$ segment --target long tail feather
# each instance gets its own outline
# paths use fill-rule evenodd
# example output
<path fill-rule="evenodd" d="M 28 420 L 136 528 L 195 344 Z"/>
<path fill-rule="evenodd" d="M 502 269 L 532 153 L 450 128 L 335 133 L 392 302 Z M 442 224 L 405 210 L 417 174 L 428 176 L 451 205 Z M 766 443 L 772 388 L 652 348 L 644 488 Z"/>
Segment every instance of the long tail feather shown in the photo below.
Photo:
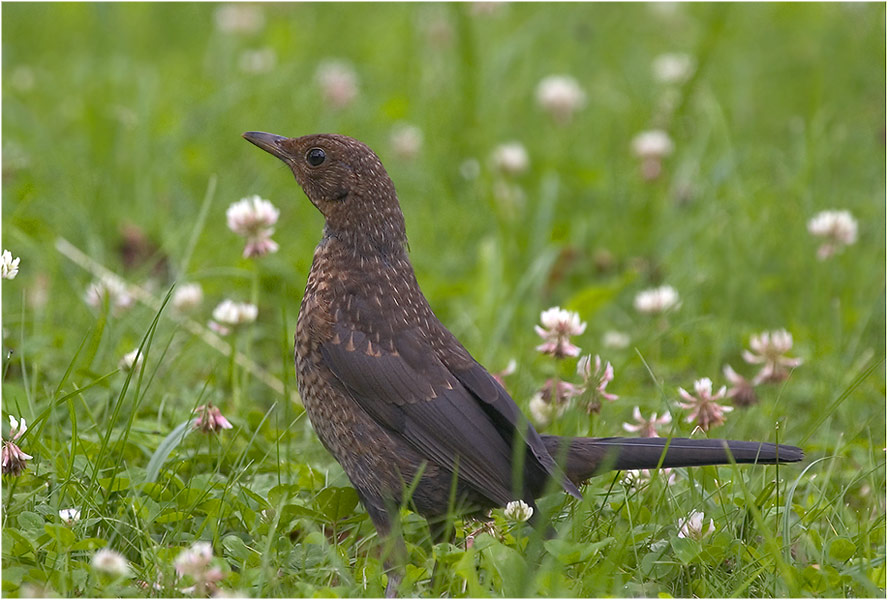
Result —
<path fill-rule="evenodd" d="M 729 464 L 732 458 L 737 463 L 775 464 L 802 461 L 804 454 L 800 448 L 781 444 L 724 440 L 705 440 L 680 438 L 568 438 L 543 435 L 543 441 L 550 453 L 565 466 L 564 471 L 573 482 L 578 483 L 605 470 L 641 469 L 695 466 Z"/>

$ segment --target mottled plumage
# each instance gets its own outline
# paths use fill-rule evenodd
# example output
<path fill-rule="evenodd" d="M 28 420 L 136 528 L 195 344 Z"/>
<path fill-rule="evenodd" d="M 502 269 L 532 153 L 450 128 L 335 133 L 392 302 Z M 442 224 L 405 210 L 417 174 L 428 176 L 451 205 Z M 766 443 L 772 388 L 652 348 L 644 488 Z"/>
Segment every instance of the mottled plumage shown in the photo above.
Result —
<path fill-rule="evenodd" d="M 580 497 L 576 486 L 603 467 L 625 469 L 716 464 L 729 462 L 727 448 L 736 462 L 770 463 L 802 460 L 799 448 L 754 442 L 726 442 L 719 440 L 588 438 L 567 439 L 537 434 L 504 389 L 435 317 L 417 282 L 407 254 L 405 225 L 394 187 L 378 157 L 364 144 L 347 136 L 325 134 L 291 138 L 250 131 L 243 137 L 287 163 L 307 196 L 325 217 L 324 235 L 316 251 L 297 322 L 295 344 L 297 383 L 306 411 L 322 443 L 342 465 L 382 537 L 389 534 L 404 492 L 420 474 L 410 500 L 422 515 L 433 520 L 448 513 L 454 479 L 457 505 L 464 510 L 482 510 L 521 498 L 531 506 L 553 477 L 567 493 Z M 390 576 L 387 593 L 393 593 L 398 577 Z M 560 469 L 552 456 L 564 457 Z"/>

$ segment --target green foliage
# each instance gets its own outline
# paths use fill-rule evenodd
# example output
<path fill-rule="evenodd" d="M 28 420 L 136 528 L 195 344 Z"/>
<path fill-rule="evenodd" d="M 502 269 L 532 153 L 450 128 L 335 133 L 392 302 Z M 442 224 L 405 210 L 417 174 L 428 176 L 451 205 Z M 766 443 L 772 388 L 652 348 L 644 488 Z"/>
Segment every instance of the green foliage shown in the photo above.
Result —
<path fill-rule="evenodd" d="M 881 4 L 632 5 L 514 4 L 485 11 L 467 4 L 271 4 L 255 7 L 265 18 L 256 31 L 225 32 L 217 23 L 219 6 L 196 3 L 144 4 L 12 3 L 3 7 L 3 244 L 22 259 L 19 276 L 3 284 L 3 414 L 26 418 L 30 429 L 17 443 L 33 458 L 22 476 L 3 478 L 2 589 L 4 596 L 180 596 L 193 579 L 177 578 L 174 559 L 198 540 L 211 543 L 222 590 L 260 597 L 379 596 L 385 588 L 384 549 L 342 470 L 320 445 L 295 397 L 291 343 L 299 299 L 322 222 L 283 166 L 238 137 L 248 129 L 293 136 L 333 130 L 360 138 L 378 151 L 399 189 L 419 281 L 438 315 L 479 360 L 497 372 L 515 357 L 519 369 L 505 383 L 523 410 L 548 376 L 576 382 L 573 361 L 553 362 L 535 351 L 539 313 L 553 304 L 577 311 L 589 327 L 574 342 L 613 364 L 617 376 L 607 389 L 621 396 L 590 415 L 576 402 L 545 431 L 565 435 L 617 435 L 633 411 L 672 413 L 671 434 L 691 435 L 675 389 L 707 375 L 720 387 L 724 363 L 751 377 L 741 355 L 753 333 L 786 327 L 803 362 L 784 383 L 757 387 L 759 403 L 733 412 L 710 436 L 788 442 L 805 448 L 806 465 L 775 468 L 705 467 L 631 486 L 620 474 L 592 479 L 579 502 L 553 493 L 538 503 L 558 532 L 552 540 L 494 510 L 491 528 L 457 517 L 455 540 L 433 544 L 426 522 L 405 508 L 402 518 L 409 559 L 402 590 L 418 596 L 880 596 L 885 595 L 885 7 Z M 263 371 L 223 354 L 160 302 L 175 283 L 201 283 L 205 302 L 192 316 L 201 325 L 226 296 L 259 305 L 259 319 L 227 340 Z M 242 258 L 240 240 L 225 227 L 225 207 L 250 193 L 271 199 L 282 212 L 274 237 L 282 250 L 256 261 Z M 91 308 L 81 299 L 93 276 L 57 249 L 60 236 L 124 279 L 150 290 L 159 303 Z M 857 243 L 822 262 L 805 222 L 825 209 L 849 209 L 860 223 Z M 587 93 L 586 103 L 565 126 L 535 104 L 536 83 L 552 73 L 572 74 Z M 339 111 L 322 100 L 315 71 L 326 58 L 350 61 L 360 81 L 357 100 Z M 658 177 L 645 181 L 630 145 L 635 133 L 664 128 L 676 145 Z M 689 52 L 698 66 L 690 81 L 669 87 L 652 78 L 651 61 L 662 52 Z M 635 293 L 666 282 L 680 291 L 681 307 L 659 318 L 633 310 Z M 495 147 L 510 140 L 520 141 L 529 152 L 529 170 L 511 178 L 496 174 L 488 160 Z M 412 160 L 399 155 L 388 137 L 399 121 L 419 126 L 425 142 Z M 190 428 L 197 405 L 218 406 L 234 426 L 209 436 Z M 97 550 L 108 547 L 127 557 L 132 576 L 104 574 L 90 565 Z M 715 527 L 701 539 L 678 537 L 678 525 L 694 509 Z M 246 51 L 272 50 L 271 70 L 246 69 Z M 119 357 L 139 346 L 145 355 L 142 370 L 118 371 Z M 604 347 L 601 336 L 611 329 L 629 334 L 628 348 Z M 81 519 L 66 524 L 58 511 L 79 508 Z"/>

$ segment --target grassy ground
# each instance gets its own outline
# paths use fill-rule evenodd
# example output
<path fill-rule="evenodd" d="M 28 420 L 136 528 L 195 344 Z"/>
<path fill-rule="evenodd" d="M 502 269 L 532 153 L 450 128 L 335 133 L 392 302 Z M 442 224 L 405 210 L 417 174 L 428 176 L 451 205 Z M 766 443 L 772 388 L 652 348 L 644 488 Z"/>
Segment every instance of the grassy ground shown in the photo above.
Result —
<path fill-rule="evenodd" d="M 666 433 L 690 435 L 676 391 L 707 375 L 721 386 L 726 362 L 746 376 L 756 371 L 740 357 L 752 334 L 784 327 L 793 334 L 801 366 L 782 384 L 759 387 L 759 403 L 733 412 L 710 436 L 784 441 L 804 447 L 806 463 L 780 468 L 704 468 L 636 488 L 612 476 L 591 481 L 579 502 L 554 494 L 542 500 L 560 535 L 549 542 L 495 510 L 493 530 L 465 540 L 480 524 L 460 521 L 456 544 L 432 545 L 422 520 L 405 509 L 409 593 L 464 596 L 883 596 L 885 592 L 885 9 L 883 4 L 733 5 L 513 5 L 478 11 L 467 5 L 257 5 L 262 22 L 231 32 L 218 24 L 217 6 L 205 4 L 8 4 L 3 7 L 3 246 L 22 258 L 19 277 L 3 282 L 3 414 L 26 418 L 30 429 L 17 443 L 33 457 L 23 475 L 3 478 L 3 595 L 181 595 L 194 578 L 175 579 L 174 559 L 196 540 L 210 541 L 224 591 L 255 596 L 376 596 L 385 586 L 375 532 L 341 470 L 318 442 L 294 394 L 292 336 L 302 288 L 322 223 L 284 166 L 239 138 L 244 130 L 264 130 L 292 136 L 329 130 L 359 137 L 378 151 L 399 189 L 418 278 L 438 315 L 480 361 L 496 371 L 517 360 L 506 386 L 526 412 L 531 397 L 556 367 L 534 350 L 539 312 L 555 304 L 575 309 L 589 326 L 576 343 L 614 363 L 616 377 L 608 389 L 621 397 L 590 416 L 575 404 L 545 429 L 558 434 L 617 435 L 635 407 L 675 416 Z M 172 282 L 200 282 L 205 300 L 192 316 L 203 327 L 216 303 L 227 297 L 258 303 L 259 319 L 214 349 L 166 309 L 139 302 L 126 311 L 88 307 L 83 293 L 94 277 L 57 238 L 162 300 Z M 228 204 L 255 193 L 279 206 L 278 253 L 256 260 L 241 258 L 241 241 L 224 226 Z M 567 125 L 557 125 L 534 101 L 537 81 L 553 73 L 572 74 L 586 91 L 586 104 Z M 822 262 L 805 222 L 824 209 L 850 210 L 859 222 L 858 243 Z M 342 110 L 325 106 L 315 74 L 321 61 L 333 58 L 350 62 L 358 76 L 358 96 Z M 644 180 L 630 144 L 634 135 L 653 126 L 667 130 L 676 148 L 654 180 Z M 642 316 L 632 306 L 636 292 L 665 282 L 679 291 L 682 306 L 663 317 Z M 664 51 L 692 54 L 697 73 L 682 86 L 655 82 L 651 62 Z M 496 176 L 487 159 L 496 146 L 513 139 L 525 145 L 530 169 L 515 177 Z M 235 426 L 216 435 L 188 434 L 192 409 L 211 400 Z M 398 156 L 388 136 L 400 121 L 420 127 L 425 142 L 415 158 Z M 715 531 L 701 540 L 679 538 L 678 522 L 694 509 L 713 519 Z M 132 576 L 117 577 L 90 566 L 97 548 L 123 552 Z M 144 368 L 132 374 L 117 369 L 121 356 L 140 345 L 146 350 Z M 627 348 L 604 347 L 601 336 L 610 329 L 630 335 Z M 248 368 L 225 355 L 231 347 L 256 361 Z M 66 525 L 57 511 L 79 508 L 80 520 Z M 260 56 L 245 70 L 245 50 L 272 50 Z"/>

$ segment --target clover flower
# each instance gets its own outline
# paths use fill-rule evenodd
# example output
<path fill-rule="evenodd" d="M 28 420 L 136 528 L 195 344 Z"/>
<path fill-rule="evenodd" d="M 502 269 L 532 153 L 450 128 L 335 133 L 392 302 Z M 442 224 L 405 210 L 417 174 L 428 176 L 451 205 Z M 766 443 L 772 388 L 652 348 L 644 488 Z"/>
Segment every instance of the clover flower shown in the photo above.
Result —
<path fill-rule="evenodd" d="M 748 380 L 739 374 L 732 368 L 730 364 L 725 364 L 723 368 L 723 373 L 731 386 L 727 392 L 727 398 L 730 398 L 735 406 L 745 407 L 757 403 L 758 399 L 753 383 Z"/>
<path fill-rule="evenodd" d="M 178 286 L 173 296 L 172 301 L 173 307 L 179 311 L 183 312 L 191 310 L 199 306 L 203 298 L 203 292 L 200 284 L 194 283 L 186 283 Z"/>
<path fill-rule="evenodd" d="M 642 162 L 641 167 L 642 177 L 647 180 L 654 180 L 662 173 L 662 160 L 673 153 L 674 147 L 672 140 L 665 131 L 659 130 L 642 131 L 634 137 L 631 144 L 633 152 Z"/>
<path fill-rule="evenodd" d="M 242 3 L 235 4 L 225 4 L 218 7 L 214 14 L 215 23 L 218 30 L 224 33 L 250 34 L 259 32 L 265 26 L 265 19 L 264 14 L 261 9 L 254 5 Z"/>
<path fill-rule="evenodd" d="M 559 123 L 564 124 L 570 121 L 574 113 L 585 105 L 586 95 L 575 78 L 567 75 L 551 75 L 542 79 L 536 87 L 536 102 Z"/>
<path fill-rule="evenodd" d="M 793 337 L 786 329 L 775 330 L 752 336 L 750 340 L 751 351 L 743 349 L 742 356 L 748 364 L 763 364 L 762 370 L 752 379 L 753 386 L 763 383 L 774 383 L 784 381 L 789 375 L 789 370 L 802 365 L 802 359 L 785 356 L 788 351 L 792 349 L 793 343 Z"/>
<path fill-rule="evenodd" d="M 136 371 L 141 368 L 143 361 L 143 357 L 138 348 L 126 354 L 120 360 L 118 365 L 121 370 L 125 372 Z"/>
<path fill-rule="evenodd" d="M 637 294 L 634 300 L 634 307 L 638 312 L 646 314 L 656 314 L 665 312 L 679 305 L 679 296 L 676 290 L 667 284 L 656 288 L 648 289 L 642 291 Z"/>
<path fill-rule="evenodd" d="M 4 249 L 0 255 L 0 278 L 10 279 L 14 279 L 18 273 L 19 269 L 20 258 L 18 257 L 13 258 L 13 256 L 10 251 Z"/>
<path fill-rule="evenodd" d="M 222 429 L 231 429 L 233 426 L 222 414 L 219 408 L 214 406 L 211 402 L 207 404 L 199 406 L 195 412 L 198 415 L 193 422 L 193 428 L 201 431 L 204 433 L 215 433 Z"/>
<path fill-rule="evenodd" d="M 402 123 L 395 126 L 391 132 L 389 140 L 395 155 L 406 160 L 410 160 L 416 157 L 421 150 L 423 142 L 423 134 L 421 129 L 413 125 Z"/>
<path fill-rule="evenodd" d="M 62 521 L 67 525 L 71 525 L 75 523 L 80 520 L 81 516 L 81 510 L 74 508 L 66 508 L 58 511 L 59 516 Z"/>
<path fill-rule="evenodd" d="M 579 387 L 582 393 L 590 395 L 586 413 L 600 412 L 602 398 L 609 401 L 617 400 L 618 396 L 606 391 L 607 386 L 614 378 L 614 369 L 609 361 L 602 368 L 602 362 L 599 355 L 595 355 L 595 366 L 593 371 L 591 354 L 579 358 L 577 365 L 577 374 L 582 378 L 583 382 Z"/>
<path fill-rule="evenodd" d="M 531 399 L 528 407 L 532 420 L 537 427 L 542 428 L 548 425 L 551 421 L 559 416 L 563 413 L 565 406 L 554 403 L 547 402 L 543 397 L 541 392 L 537 392 Z"/>
<path fill-rule="evenodd" d="M 628 347 L 631 341 L 630 336 L 626 333 L 615 330 L 607 330 L 602 337 L 602 345 L 608 348 L 620 349 L 624 349 Z"/>
<path fill-rule="evenodd" d="M 639 437 L 648 438 L 659 437 L 657 430 L 657 426 L 671 424 L 672 418 L 668 412 L 659 417 L 655 411 L 649 418 L 644 418 L 638 406 L 635 406 L 633 410 L 633 416 L 635 423 L 622 422 L 622 427 L 625 431 L 630 432 L 638 433 Z"/>
<path fill-rule="evenodd" d="M 16 443 L 19 439 L 27 430 L 26 422 L 23 417 L 20 422 L 13 416 L 9 415 L 10 426 L 9 439 L 2 442 L 2 451 L 0 451 L 0 467 L 3 475 L 19 476 L 23 473 L 27 466 L 27 461 L 34 457 L 22 451 Z"/>
<path fill-rule="evenodd" d="M 732 411 L 733 407 L 718 405 L 718 400 L 724 398 L 726 393 L 726 386 L 721 387 L 718 392 L 713 395 L 712 390 L 712 381 L 708 378 L 702 378 L 695 381 L 694 385 L 696 396 L 689 393 L 681 387 L 678 388 L 679 393 L 686 402 L 678 402 L 680 407 L 687 410 L 691 410 L 691 414 L 684 420 L 688 423 L 696 422 L 703 431 L 707 431 L 713 427 L 723 424 L 725 420 L 724 413 Z"/>
<path fill-rule="evenodd" d="M 212 546 L 209 542 L 199 541 L 192 544 L 190 548 L 183 550 L 173 562 L 178 576 L 189 576 L 195 583 L 194 585 L 180 590 L 184 593 L 200 595 L 212 594 L 217 591 L 217 583 L 226 576 L 218 566 L 211 566 L 213 558 L 213 551 Z"/>
<path fill-rule="evenodd" d="M 500 385 L 504 386 L 505 382 L 504 381 L 506 377 L 515 373 L 517 369 L 517 363 L 514 358 L 509 360 L 506 367 L 502 370 L 498 372 L 490 373 L 493 377 Z"/>
<path fill-rule="evenodd" d="M 134 304 L 135 300 L 128 292 L 126 286 L 122 281 L 115 277 L 104 277 L 90 283 L 87 288 L 85 294 L 85 302 L 96 309 L 102 307 L 106 299 L 115 313 L 118 313 L 129 308 Z"/>
<path fill-rule="evenodd" d="M 628 487 L 639 489 L 646 486 L 653 480 L 655 469 L 634 469 L 632 470 L 627 470 L 621 483 Z M 664 478 L 667 486 L 673 486 L 676 480 L 676 473 L 670 468 L 662 468 L 658 470 Z"/>
<path fill-rule="evenodd" d="M 214 320 L 225 325 L 236 326 L 256 321 L 258 313 L 258 306 L 248 303 L 235 302 L 229 299 L 225 299 L 221 303 L 217 305 L 212 314 Z"/>
<path fill-rule="evenodd" d="M 244 73 L 257 74 L 266 73 L 272 71 L 276 65 L 277 59 L 275 51 L 270 46 L 258 49 L 246 50 L 242 52 L 239 58 L 239 67 Z"/>
<path fill-rule="evenodd" d="M 109 548 L 104 548 L 97 551 L 93 556 L 91 563 L 93 568 L 98 571 L 117 577 L 127 577 L 130 573 L 130 565 L 126 558 L 118 552 Z"/>
<path fill-rule="evenodd" d="M 693 75 L 695 68 L 695 61 L 693 57 L 685 53 L 665 53 L 655 57 L 652 65 L 652 69 L 655 79 L 664 84 L 674 84 L 679 85 L 685 83 Z"/>
<path fill-rule="evenodd" d="M 564 412 L 570 400 L 582 394 L 583 390 L 580 386 L 561 380 L 555 380 L 550 378 L 530 400 L 529 409 L 532 418 L 539 427 L 544 427 Z"/>
<path fill-rule="evenodd" d="M 523 173 L 529 169 L 529 158 L 526 150 L 524 146 L 518 142 L 510 142 L 501 145 L 496 148 L 491 155 L 491 163 L 494 169 L 506 175 L 515 176 Z"/>
<path fill-rule="evenodd" d="M 278 221 L 279 211 L 270 201 L 264 199 L 257 195 L 252 195 L 230 205 L 226 211 L 227 225 L 231 231 L 246 238 L 247 242 L 243 252 L 245 258 L 259 257 L 278 251 L 278 246 L 270 237 L 274 232 L 273 225 Z"/>
<path fill-rule="evenodd" d="M 515 522 L 525 522 L 530 519 L 534 511 L 532 507 L 527 504 L 522 500 L 515 500 L 507 503 L 504 512 L 504 516 L 508 519 Z"/>
<path fill-rule="evenodd" d="M 714 521 L 710 518 L 709 527 L 705 532 L 703 529 L 704 517 L 704 513 L 699 511 L 692 511 L 688 517 L 683 519 L 678 519 L 678 526 L 679 530 L 678 537 L 683 538 L 693 539 L 698 541 L 702 539 L 715 531 Z"/>
<path fill-rule="evenodd" d="M 858 224 L 850 212 L 846 210 L 830 210 L 820 212 L 808 221 L 807 228 L 810 234 L 816 237 L 824 238 L 824 243 L 819 247 L 817 255 L 820 260 L 824 260 L 843 249 L 843 247 L 854 244 L 857 240 Z"/>
<path fill-rule="evenodd" d="M 358 94 L 358 78 L 352 66 L 347 62 L 335 60 L 326 60 L 319 65 L 316 74 L 316 80 L 321 90 L 325 102 L 330 104 L 335 109 L 345 108 L 355 100 Z"/>
<path fill-rule="evenodd" d="M 586 328 L 586 323 L 580 321 L 578 313 L 565 310 L 556 306 L 542 312 L 540 318 L 542 326 L 536 325 L 534 330 L 545 342 L 536 348 L 540 352 L 551 355 L 559 359 L 568 356 L 578 356 L 581 349 L 570 342 L 570 337 L 582 334 Z"/>

